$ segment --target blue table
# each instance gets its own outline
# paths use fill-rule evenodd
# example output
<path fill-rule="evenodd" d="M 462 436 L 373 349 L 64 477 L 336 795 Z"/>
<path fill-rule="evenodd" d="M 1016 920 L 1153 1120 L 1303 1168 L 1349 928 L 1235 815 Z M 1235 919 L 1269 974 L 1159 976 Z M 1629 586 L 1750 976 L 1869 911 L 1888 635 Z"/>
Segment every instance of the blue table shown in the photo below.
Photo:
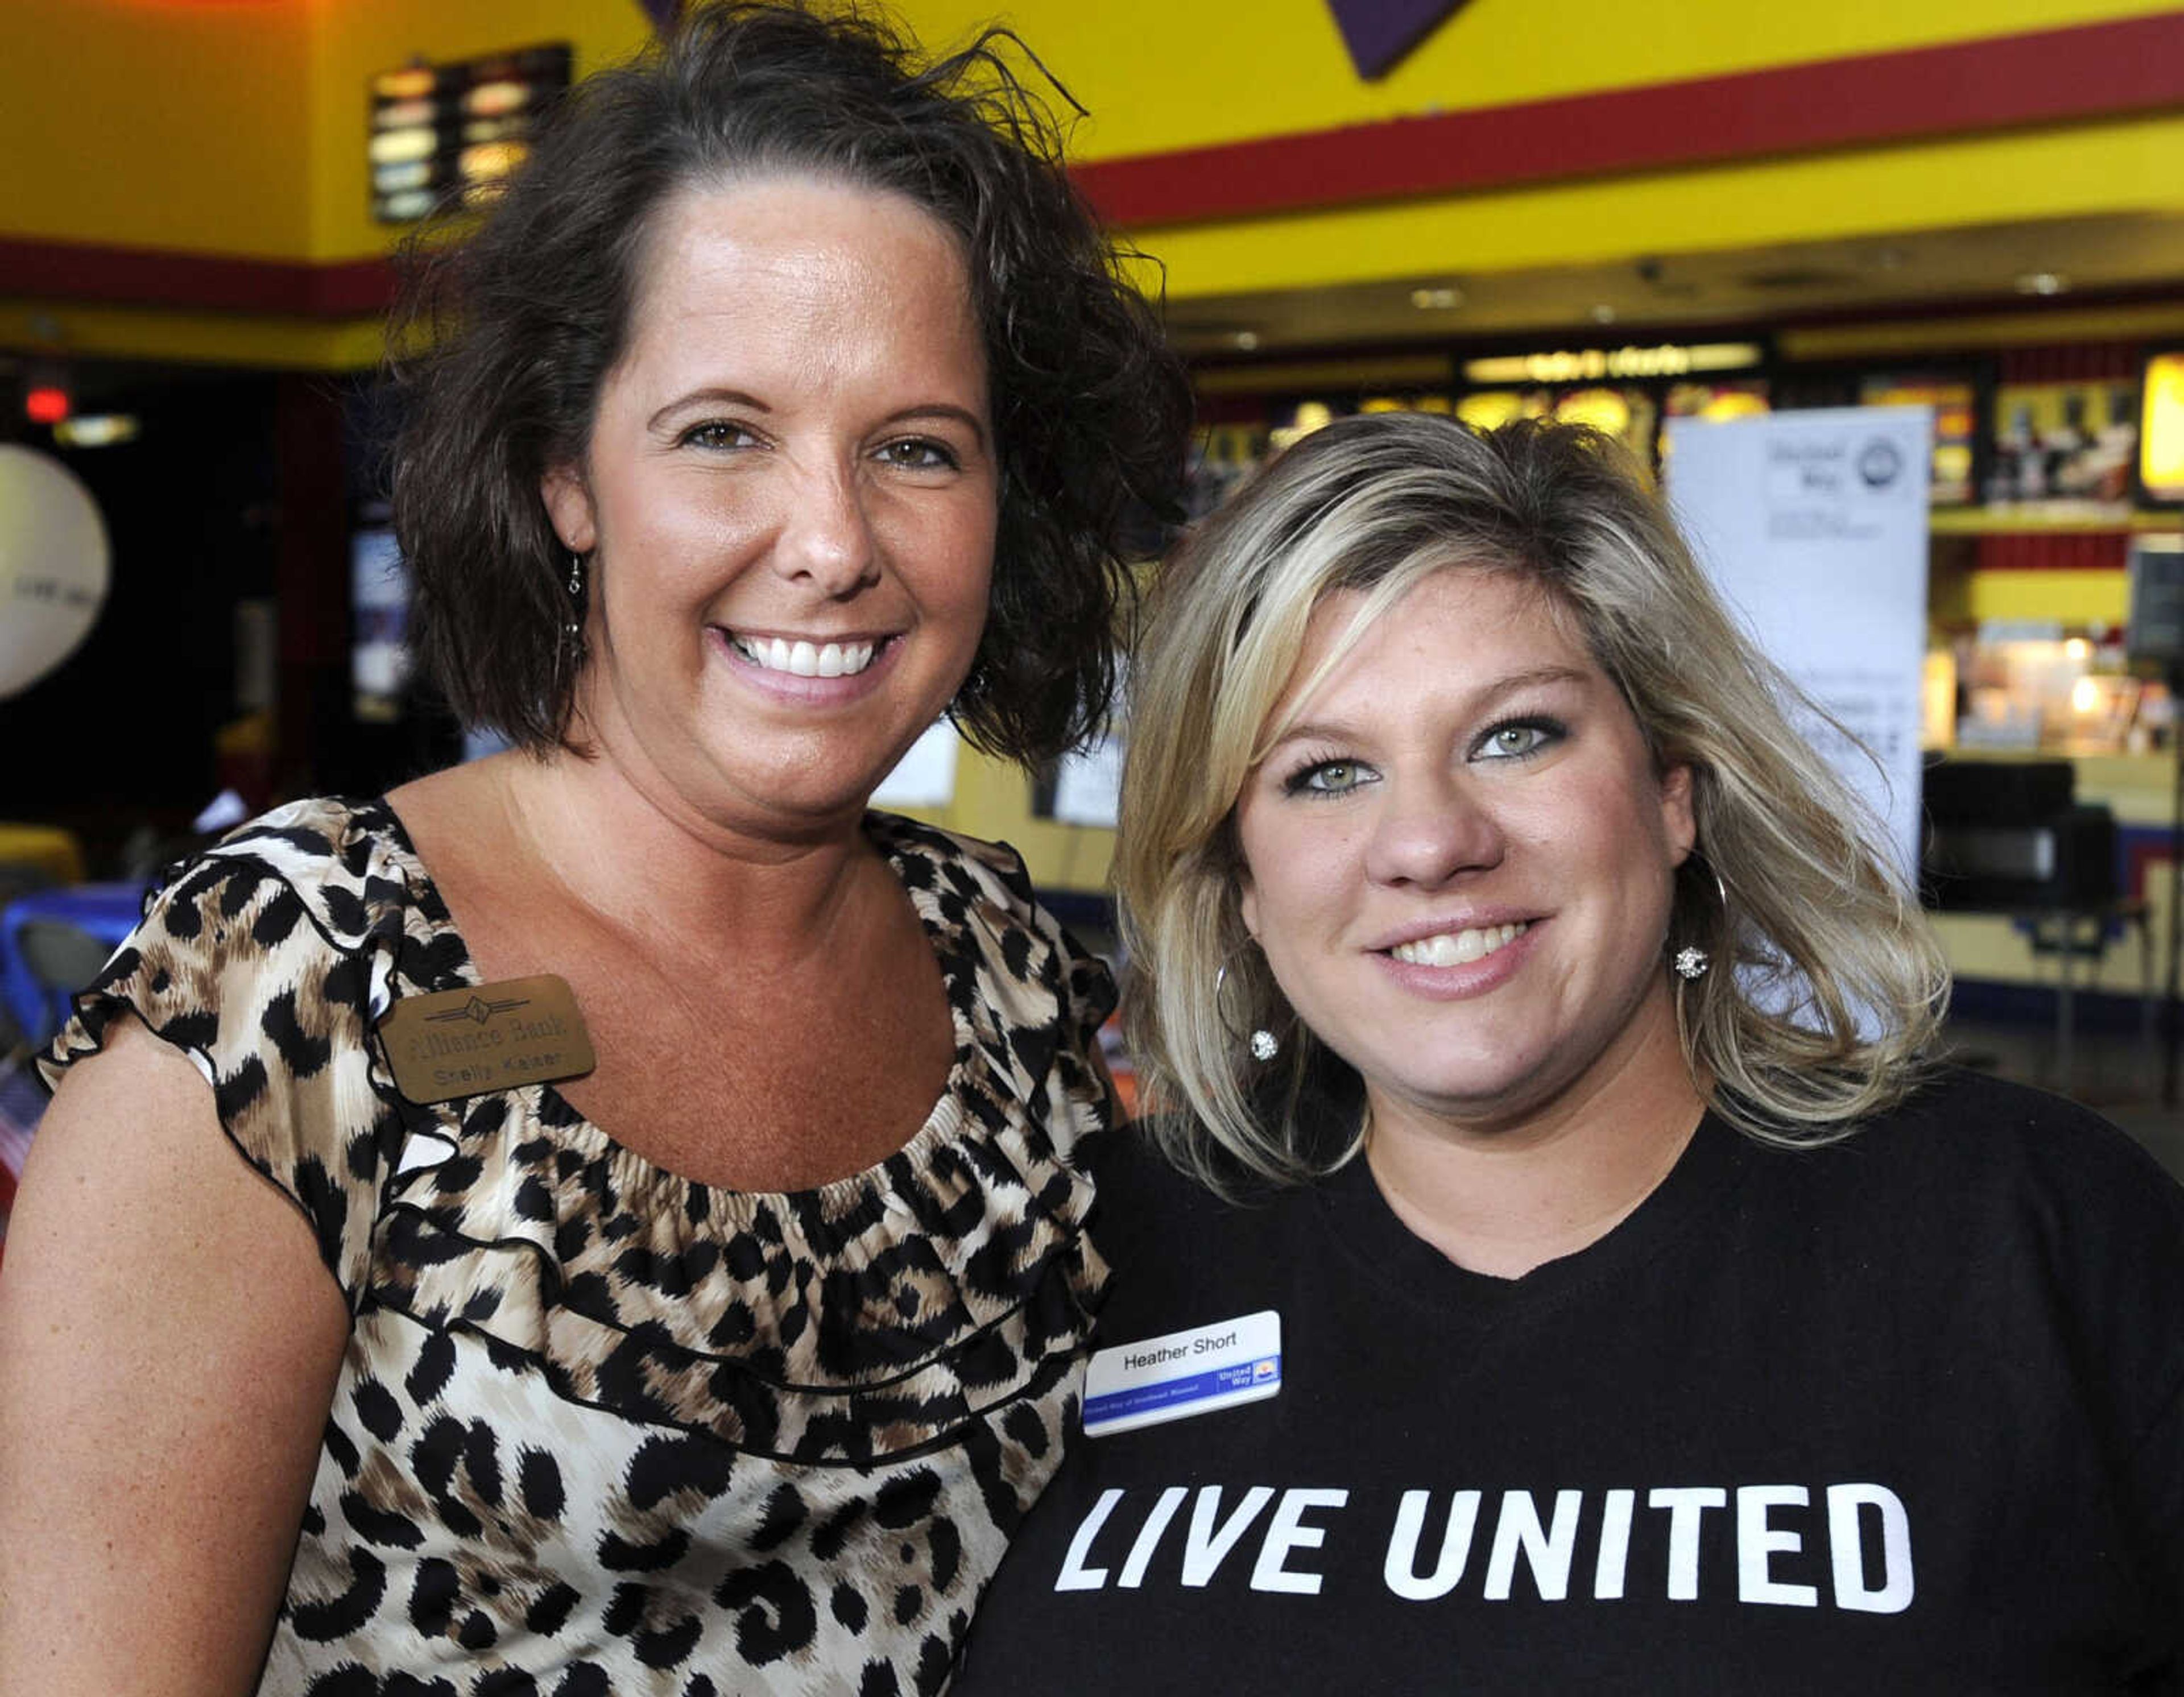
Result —
<path fill-rule="evenodd" d="M 84 968 L 95 956 L 109 955 L 136 926 L 146 886 L 131 881 L 61 886 L 29 893 L 0 907 L 0 999 L 25 1039 L 36 1045 L 48 1040 L 72 1012 L 71 995 L 89 979 Z M 73 982 L 61 982 L 25 955 L 23 928 L 40 925 L 65 927 L 78 934 L 76 949 L 64 951 L 77 963 Z M 55 951 L 33 950 L 42 962 Z"/>

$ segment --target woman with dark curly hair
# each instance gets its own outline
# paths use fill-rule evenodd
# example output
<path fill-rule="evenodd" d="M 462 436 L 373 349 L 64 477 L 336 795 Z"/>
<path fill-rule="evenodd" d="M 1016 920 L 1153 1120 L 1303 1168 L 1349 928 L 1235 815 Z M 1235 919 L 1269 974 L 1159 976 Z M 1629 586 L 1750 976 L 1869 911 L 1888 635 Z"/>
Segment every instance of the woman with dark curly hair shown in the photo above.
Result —
<path fill-rule="evenodd" d="M 931 64 L 872 18 L 738 3 L 700 8 L 645 59 L 583 84 L 475 234 L 426 254 L 411 310 L 394 501 L 429 672 L 465 718 L 516 747 L 367 801 L 300 801 L 248 826 L 170 878 L 54 1048 L 58 1089 L 15 1213 L 0 1329 L 0 1688 L 48 1693 L 924 1692 L 944 1683 L 986 1579 L 1051 1469 L 1103 1268 L 1081 1232 L 1089 1190 L 1071 1157 L 1110 1106 L 1094 1034 L 1113 1000 L 1105 971 L 1039 910 L 1011 853 L 865 810 L 881 777 L 944 711 L 980 747 L 1029 764 L 1058 754 L 1105 712 L 1126 520 L 1173 508 L 1189 404 L 1178 369 L 991 38 Z"/>

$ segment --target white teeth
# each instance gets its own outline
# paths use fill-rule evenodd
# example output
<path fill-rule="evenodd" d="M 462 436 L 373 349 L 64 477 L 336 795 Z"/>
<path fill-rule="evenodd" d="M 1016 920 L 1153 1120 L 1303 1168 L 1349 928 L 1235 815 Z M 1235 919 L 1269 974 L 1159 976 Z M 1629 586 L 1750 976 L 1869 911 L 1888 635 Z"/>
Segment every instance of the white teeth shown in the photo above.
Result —
<path fill-rule="evenodd" d="M 871 664 L 878 645 L 872 643 L 828 643 L 816 645 L 809 641 L 735 636 L 733 640 L 738 651 L 763 669 L 802 676 L 835 677 L 859 674 Z"/>
<path fill-rule="evenodd" d="M 1394 958 L 1407 964 L 1447 967 L 1474 962 L 1503 948 L 1528 928 L 1527 923 L 1513 923 L 1446 932 L 1398 945 L 1390 951 Z"/>

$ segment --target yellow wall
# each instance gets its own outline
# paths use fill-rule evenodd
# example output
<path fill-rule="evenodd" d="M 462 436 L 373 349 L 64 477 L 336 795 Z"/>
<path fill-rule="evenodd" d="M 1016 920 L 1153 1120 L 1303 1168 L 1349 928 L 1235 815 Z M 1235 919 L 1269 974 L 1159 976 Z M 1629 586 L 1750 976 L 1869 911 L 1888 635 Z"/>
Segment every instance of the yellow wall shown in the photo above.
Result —
<path fill-rule="evenodd" d="M 259 258 L 303 258 L 309 253 L 309 192 L 304 146 L 311 10 L 296 0 L 226 0 L 226 3 L 178 4 L 174 0 L 0 0 L 0 235 L 176 248 Z"/>
<path fill-rule="evenodd" d="M 1106 828 L 1072 826 L 1034 816 L 1031 809 L 1031 783 L 1021 769 L 965 748 L 959 748 L 954 798 L 945 808 L 907 808 L 901 810 L 924 821 L 982 838 L 1007 842 L 1022 854 L 1035 883 L 1044 889 L 1078 891 L 1103 890 L 1108 883 L 1115 835 Z"/>
<path fill-rule="evenodd" d="M 648 27 L 636 0 L 0 0 L 0 236 L 320 263 L 365 259 L 385 250 L 391 232 L 369 220 L 364 145 L 368 77 L 415 56 L 443 60 L 553 39 L 572 43 L 580 75 L 640 47 Z M 959 41 L 1000 9 L 1093 112 L 1077 130 L 1075 152 L 1089 159 L 2162 12 L 2175 0 L 1935 0 L 1918 8 L 1867 0 L 1825 8 L 1756 7 L 1746 0 L 1678 0 L 1664 10 L 1613 0 L 1559 0 L 1548 27 L 1534 0 L 1474 0 L 1384 81 L 1367 84 L 1352 72 L 1323 0 L 1178 6 L 1171 0 L 903 0 L 904 18 L 932 46 Z M 1145 231 L 1174 297 L 1401 277 L 1446 268 L 1472 272 L 2029 218 L 2184 204 L 2184 117 L 2159 117 L 1549 186 Z M 289 364 L 369 362 L 369 337 L 229 317 L 226 330 L 141 312 L 93 322 L 69 309 L 58 314 L 61 348 Z M 0 275 L 0 320 L 27 314 Z"/>
<path fill-rule="evenodd" d="M 1934 615 L 1950 623 L 1974 625 L 1990 620 L 2051 620 L 2075 631 L 2092 626 L 2120 626 L 2128 615 L 2128 575 L 2123 570 L 2056 570 L 2000 569 L 1971 571 L 1963 581 L 1961 606 L 1935 606 Z"/>
<path fill-rule="evenodd" d="M 1093 114 L 1081 135 L 1085 157 L 1139 153 L 1413 114 L 1567 95 L 2173 11 L 2174 0 L 1848 0 L 1826 6 L 1753 4 L 1752 0 L 1674 0 L 1650 6 L 1619 0 L 1473 0 L 1383 81 L 1366 84 L 1355 76 L 1325 0 L 1231 0 L 1221 5 L 1162 0 L 1021 0 L 1013 6 L 979 0 L 899 0 L 899 9 L 928 43 L 954 41 L 998 12 L 1008 17 Z"/>
<path fill-rule="evenodd" d="M 2184 117 L 2161 117 L 1591 181 L 1162 230 L 1145 234 L 1143 243 L 1166 264 L 1170 292 L 1180 297 L 1410 276 L 1445 268 L 1459 273 L 1625 259 L 1635 255 L 1886 234 L 2096 212 L 2184 208 Z"/>
<path fill-rule="evenodd" d="M 367 77 L 413 55 L 446 59 L 549 39 L 572 42 L 580 74 L 641 45 L 646 25 L 635 0 L 4 0 L 0 24 L 0 234 L 330 262 L 370 256 L 387 236 L 368 220 L 363 152 Z M 1548 22 L 1535 0 L 1474 0 L 1390 76 L 1375 84 L 1355 77 L 1323 0 L 1178 5 L 1172 0 L 905 0 L 903 16 L 929 44 L 959 40 L 997 11 L 1005 12 L 1094 114 L 1078 130 L 1077 153 L 1095 159 L 2174 10 L 2173 0 L 1932 0 L 1919 7 L 1858 0 L 1831 7 L 1756 7 L 1746 0 L 1678 0 L 1665 9 L 1617 0 L 1558 0 Z M 2064 134 L 1909 150 L 1920 168 L 1904 170 L 1903 150 L 1479 197 L 1440 204 L 1162 234 L 1173 287 L 1183 292 L 1326 280 L 1331 253 L 1353 254 L 1346 269 L 1527 264 L 1663 248 L 1674 234 L 1754 241 L 2099 207 L 2176 203 L 2176 127 L 2157 123 L 2086 125 Z"/>
<path fill-rule="evenodd" d="M 0 349 L 24 349 L 89 359 L 139 359 L 300 371 L 365 370 L 377 363 L 384 348 L 381 326 L 376 320 L 338 320 L 0 299 Z"/>

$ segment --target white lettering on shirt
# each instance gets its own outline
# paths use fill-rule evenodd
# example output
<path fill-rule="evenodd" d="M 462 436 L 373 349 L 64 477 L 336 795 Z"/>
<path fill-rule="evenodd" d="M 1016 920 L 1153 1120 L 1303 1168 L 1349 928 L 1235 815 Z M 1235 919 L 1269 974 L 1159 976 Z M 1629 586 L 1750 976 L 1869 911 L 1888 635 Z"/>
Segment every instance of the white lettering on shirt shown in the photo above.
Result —
<path fill-rule="evenodd" d="M 1404 1493 L 1384 1561 L 1384 1581 L 1396 1596 L 1412 1601 L 1429 1601 L 1448 1594 L 1462 1578 L 1475 1527 L 1482 1493 L 1474 1489 L 1454 1492 L 1439 1558 L 1430 1577 L 1421 1578 L 1417 1572 L 1417 1555 L 1433 1492 L 1413 1489 Z"/>
<path fill-rule="evenodd" d="M 1227 1522 L 1215 1529 L 1222 1489 L 1217 1485 L 1200 1488 L 1189 1524 L 1181 1581 L 1185 1587 L 1202 1588 L 1209 1583 L 1221 1563 L 1251 1522 L 1276 1494 L 1270 1486 L 1251 1487 Z"/>
<path fill-rule="evenodd" d="M 1551 1601 L 1564 1599 L 1578 1528 L 1582 1493 L 1571 1488 L 1557 1492 L 1552 1532 L 1542 1525 L 1530 1492 L 1519 1489 L 1504 1493 L 1483 1592 L 1488 1600 L 1507 1600 L 1510 1597 L 1517 1557 L 1520 1549 L 1530 1567 L 1541 1599 Z"/>
<path fill-rule="evenodd" d="M 1652 1517 L 1639 1520 L 1640 1488 L 1553 1491 L 1504 1490 L 1492 1502 L 1478 1488 L 1401 1490 L 1382 1550 L 1381 1578 L 1388 1594 L 1409 1603 L 1433 1603 L 1465 1588 L 1483 1601 L 1504 1601 L 1521 1589 L 1520 1569 L 1544 1602 L 1567 1602 L 1580 1546 L 1593 1550 L 1592 1600 L 1621 1600 L 1628 1595 L 1633 1559 L 1669 1600 L 1722 1600 L 1730 1585 L 1742 1605 L 1896 1614 L 1910 1610 L 1916 1593 L 1909 1512 L 1896 1491 L 1875 1483 L 1791 1483 L 1663 1487 L 1641 1493 Z M 1256 1592 L 1312 1596 L 1364 1579 L 1356 1560 L 1354 1492 L 1340 1488 L 1175 1486 L 1101 1490 L 1072 1534 L 1053 1589 L 1063 1593 L 1168 1584 L 1206 1589 L 1255 1528 L 1260 1529 L 1248 1575 L 1231 1577 Z M 1734 1496 L 1734 1518 L 1709 1519 L 1708 1511 L 1728 1508 Z M 1307 1569 L 1303 1553 L 1323 1549 L 1329 1554 Z M 1483 1515 L 1493 1515 L 1491 1544 L 1483 1543 Z M 1813 1583 L 1825 1559 L 1833 1584 Z M 1329 1521 L 1324 1511 L 1347 1508 L 1351 1515 Z"/>
<path fill-rule="evenodd" d="M 1117 1581 L 1118 1589 L 1139 1589 L 1157 1544 L 1180 1505 L 1189 1494 L 1188 1488 L 1178 1486 L 1164 1489 L 1134 1542 Z"/>
<path fill-rule="evenodd" d="M 1915 1594 L 1908 1513 L 1901 1499 L 1886 1487 L 1874 1483 L 1845 1483 L 1829 1486 L 1827 1494 L 1835 1595 L 1837 1608 L 1863 1612 L 1896 1613 L 1908 1608 Z M 1881 1583 L 1869 1588 L 1864 1581 L 1869 1568 L 1863 1537 L 1863 1507 L 1879 1511 Z"/>
<path fill-rule="evenodd" d="M 1769 1525 L 1769 1511 L 1776 1506 L 1808 1507 L 1810 1501 L 1810 1491 L 1800 1485 L 1751 1485 L 1737 1488 L 1736 1514 L 1740 1600 L 1745 1602 L 1808 1607 L 1818 1606 L 1819 1593 L 1814 1586 L 1775 1580 L 1769 1568 L 1774 1554 L 1797 1554 L 1803 1549 L 1803 1537 L 1797 1532 Z"/>
<path fill-rule="evenodd" d="M 1103 1568 L 1089 1568 L 1085 1565 L 1091 1544 L 1125 1492 L 1120 1488 L 1104 1490 L 1074 1534 L 1054 1589 L 1058 1592 L 1100 1589 L 1106 1583 L 1108 1572 Z"/>
<path fill-rule="evenodd" d="M 1605 1493 L 1594 1586 L 1594 1598 L 1603 1600 L 1619 1600 L 1624 1596 L 1630 1539 L 1634 1515 L 1635 1492 L 1627 1488 L 1614 1488 Z"/>
<path fill-rule="evenodd" d="M 1314 1507 L 1340 1508 L 1347 1503 L 1349 1493 L 1346 1489 L 1294 1488 L 1285 1491 L 1266 1533 L 1250 1583 L 1253 1590 L 1318 1595 L 1323 1582 L 1318 1574 L 1290 1572 L 1284 1564 L 1294 1550 L 1319 1548 L 1325 1543 L 1326 1529 L 1303 1524 L 1302 1516 Z"/>
<path fill-rule="evenodd" d="M 1723 1507 L 1727 1500 L 1726 1492 L 1719 1487 L 1658 1488 L 1649 1493 L 1648 1507 L 1669 1511 L 1670 1521 L 1667 1598 L 1671 1600 L 1695 1600 L 1698 1595 L 1698 1572 L 1702 1517 L 1706 1509 Z"/>

